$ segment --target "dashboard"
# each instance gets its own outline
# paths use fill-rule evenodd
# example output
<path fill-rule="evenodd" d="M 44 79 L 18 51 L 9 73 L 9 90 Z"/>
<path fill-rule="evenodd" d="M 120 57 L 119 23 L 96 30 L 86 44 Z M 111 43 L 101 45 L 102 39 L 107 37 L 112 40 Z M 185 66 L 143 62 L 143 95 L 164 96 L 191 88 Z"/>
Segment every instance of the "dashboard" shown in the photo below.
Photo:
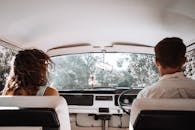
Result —
<path fill-rule="evenodd" d="M 64 97 L 66 100 L 68 104 L 70 114 L 71 113 L 79 113 L 98 114 L 125 114 L 118 103 L 118 101 L 119 95 L 120 97 L 120 102 L 123 104 L 129 104 L 123 107 L 126 108 L 124 109 L 130 110 L 132 101 L 136 98 L 137 94 L 140 90 L 141 89 L 134 89 L 128 93 L 123 95 L 120 96 L 120 95 L 124 90 L 120 90 L 116 89 L 118 90 L 92 90 L 78 91 L 80 90 L 74 91 L 60 91 L 60 95 Z"/>

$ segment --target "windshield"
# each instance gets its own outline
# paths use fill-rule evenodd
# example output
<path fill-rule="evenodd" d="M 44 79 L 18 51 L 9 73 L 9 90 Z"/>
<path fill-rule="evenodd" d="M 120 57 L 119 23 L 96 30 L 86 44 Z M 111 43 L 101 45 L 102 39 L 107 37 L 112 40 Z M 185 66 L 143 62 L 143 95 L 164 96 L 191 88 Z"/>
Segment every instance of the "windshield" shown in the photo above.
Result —
<path fill-rule="evenodd" d="M 123 53 L 122 53 L 86 53 L 82 54 L 75 54 L 52 57 L 52 61 L 54 62 L 54 67 L 50 71 L 49 75 L 49 79 L 52 81 L 52 85 L 56 87 L 58 90 L 77 89 L 90 89 L 102 87 L 105 88 L 109 87 L 114 88 L 114 87 L 137 88 L 142 88 L 150 85 L 158 80 L 159 76 L 157 69 L 154 63 L 154 55 L 148 54 Z"/>

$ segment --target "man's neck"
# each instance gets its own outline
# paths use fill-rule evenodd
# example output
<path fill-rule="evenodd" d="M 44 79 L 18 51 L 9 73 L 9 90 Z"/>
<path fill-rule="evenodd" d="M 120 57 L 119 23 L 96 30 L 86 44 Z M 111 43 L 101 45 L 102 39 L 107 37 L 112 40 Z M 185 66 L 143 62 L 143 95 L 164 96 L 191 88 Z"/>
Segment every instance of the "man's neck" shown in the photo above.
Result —
<path fill-rule="evenodd" d="M 162 76 L 168 74 L 173 74 L 177 72 L 182 72 L 182 69 L 180 68 L 175 68 L 165 67 L 167 68 L 162 68 L 160 71 L 160 75 Z"/>

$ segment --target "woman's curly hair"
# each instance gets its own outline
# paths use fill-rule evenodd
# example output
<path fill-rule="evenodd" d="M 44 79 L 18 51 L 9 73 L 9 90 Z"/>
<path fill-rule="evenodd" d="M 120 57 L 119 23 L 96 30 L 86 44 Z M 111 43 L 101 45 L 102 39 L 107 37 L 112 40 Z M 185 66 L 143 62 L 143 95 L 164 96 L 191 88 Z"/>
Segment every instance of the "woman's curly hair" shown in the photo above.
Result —
<path fill-rule="evenodd" d="M 10 73 L 7 79 L 6 85 L 7 89 L 13 90 L 21 88 L 36 87 L 38 87 L 43 86 L 47 84 L 47 75 L 48 65 L 50 65 L 52 63 L 50 57 L 42 51 L 37 49 L 25 49 L 27 50 L 22 50 L 17 53 L 11 67 Z"/>

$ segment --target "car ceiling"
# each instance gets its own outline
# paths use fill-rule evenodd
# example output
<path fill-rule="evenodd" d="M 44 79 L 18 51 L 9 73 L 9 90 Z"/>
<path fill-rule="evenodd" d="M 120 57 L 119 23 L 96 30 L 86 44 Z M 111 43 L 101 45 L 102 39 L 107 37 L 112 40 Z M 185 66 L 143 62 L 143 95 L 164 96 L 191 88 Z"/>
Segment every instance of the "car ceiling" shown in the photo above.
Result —
<path fill-rule="evenodd" d="M 33 47 L 41 49 L 46 51 L 47 50 L 55 47 L 73 44 L 84 43 L 88 43 L 97 46 L 111 45 L 113 43 L 119 42 L 123 43 L 144 44 L 149 46 L 153 46 L 160 40 L 165 37 L 179 37 L 183 39 L 186 45 L 189 45 L 195 41 L 195 0 L 0 0 L 0 39 L 1 39 L 22 48 Z"/>

